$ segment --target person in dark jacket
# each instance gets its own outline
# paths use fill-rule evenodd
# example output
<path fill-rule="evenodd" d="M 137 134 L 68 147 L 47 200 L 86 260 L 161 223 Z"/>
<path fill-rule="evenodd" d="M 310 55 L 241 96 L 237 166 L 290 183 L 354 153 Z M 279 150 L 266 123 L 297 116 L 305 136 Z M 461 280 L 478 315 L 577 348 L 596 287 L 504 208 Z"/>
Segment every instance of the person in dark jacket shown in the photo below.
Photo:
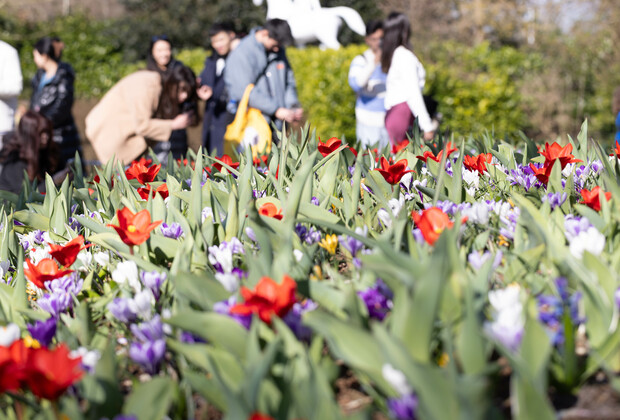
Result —
<path fill-rule="evenodd" d="M 36 181 L 40 191 L 45 191 L 45 174 L 50 173 L 56 183 L 60 183 L 70 171 L 66 168 L 55 174 L 58 164 L 58 145 L 53 140 L 52 122 L 47 118 L 36 112 L 30 110 L 25 113 L 20 120 L 17 131 L 8 137 L 0 156 L 0 164 L 2 168 L 0 172 L 0 190 L 4 190 L 19 194 L 23 184 L 25 170 L 29 184 Z"/>
<path fill-rule="evenodd" d="M 181 61 L 174 59 L 172 52 L 172 44 L 167 35 L 158 35 L 151 38 L 147 60 L 147 70 L 158 72 L 163 79 L 175 68 L 184 65 Z M 158 141 L 152 145 L 152 150 L 157 156 L 159 160 L 165 164 L 168 153 L 171 152 L 174 159 L 179 159 L 187 153 L 188 145 L 188 140 L 186 128 L 181 130 L 173 130 L 168 142 Z M 197 101 L 192 102 L 188 101 L 181 105 L 183 112 L 194 113 L 197 118 Z"/>
<path fill-rule="evenodd" d="M 58 144 L 60 156 L 58 163 L 60 169 L 73 160 L 76 152 L 81 152 L 80 140 L 77 128 L 72 113 L 72 109 L 74 98 L 74 82 L 75 76 L 73 68 L 68 64 L 58 60 L 52 38 L 44 37 L 35 44 L 33 54 L 35 64 L 39 69 L 32 80 L 33 91 L 30 104 L 30 109 L 40 113 L 51 121 L 53 125 L 53 141 Z"/>
<path fill-rule="evenodd" d="M 207 154 L 216 149 L 217 156 L 221 156 L 224 152 L 224 136 L 227 126 L 232 120 L 231 115 L 226 110 L 227 96 L 225 92 L 225 86 L 223 74 L 227 57 L 231 50 L 236 37 L 233 25 L 228 22 L 214 23 L 209 31 L 212 53 L 205 61 L 204 68 L 199 76 L 200 86 L 198 93 L 199 97 L 206 101 L 203 120 L 202 137 L 202 144 Z"/>

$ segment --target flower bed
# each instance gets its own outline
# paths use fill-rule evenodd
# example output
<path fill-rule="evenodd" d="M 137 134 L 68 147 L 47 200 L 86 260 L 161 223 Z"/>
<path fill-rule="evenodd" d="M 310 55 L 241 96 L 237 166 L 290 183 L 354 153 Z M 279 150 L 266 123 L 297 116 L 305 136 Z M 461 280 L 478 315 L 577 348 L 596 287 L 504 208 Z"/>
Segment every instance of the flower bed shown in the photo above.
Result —
<path fill-rule="evenodd" d="M 489 139 L 421 144 L 419 139 L 384 150 L 356 150 L 334 138 L 322 143 L 306 133 L 286 138 L 268 155 L 211 158 L 200 153 L 165 165 L 143 159 L 126 169 L 109 164 L 87 180 L 79 172 L 57 190 L 49 178 L 45 196 L 26 185 L 20 197 L 0 192 L 5 205 L 0 211 L 0 347 L 0 410 L 10 419 L 66 415 L 70 418 L 262 418 L 326 419 L 382 413 L 392 418 L 464 418 L 503 417 L 553 419 L 563 406 L 556 402 L 575 395 L 587 380 L 606 378 L 613 386 L 620 362 L 618 318 L 620 252 L 614 250 L 620 241 L 617 205 L 620 149 L 609 156 L 587 138 L 585 125 L 578 139 L 563 147 L 555 143 L 538 147 L 528 140 L 515 147 Z M 344 382 L 351 393 L 343 399 Z"/>

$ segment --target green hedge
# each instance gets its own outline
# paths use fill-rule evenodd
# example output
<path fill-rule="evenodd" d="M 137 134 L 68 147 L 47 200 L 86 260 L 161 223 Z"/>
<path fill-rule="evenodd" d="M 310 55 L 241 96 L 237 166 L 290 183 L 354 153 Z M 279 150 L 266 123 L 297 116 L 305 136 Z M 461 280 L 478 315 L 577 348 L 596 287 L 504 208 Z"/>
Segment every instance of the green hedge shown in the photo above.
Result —
<path fill-rule="evenodd" d="M 520 85 L 523 75 L 539 68 L 541 61 L 538 56 L 525 54 L 511 47 L 491 48 L 487 42 L 472 48 L 454 43 L 442 43 L 430 49 L 430 56 L 424 63 L 427 73 L 427 82 L 426 89 L 439 103 L 439 111 L 444 114 L 444 125 L 457 135 L 478 134 L 491 128 L 497 137 L 514 136 L 518 131 L 529 128 L 523 105 L 524 101 L 520 93 Z"/>

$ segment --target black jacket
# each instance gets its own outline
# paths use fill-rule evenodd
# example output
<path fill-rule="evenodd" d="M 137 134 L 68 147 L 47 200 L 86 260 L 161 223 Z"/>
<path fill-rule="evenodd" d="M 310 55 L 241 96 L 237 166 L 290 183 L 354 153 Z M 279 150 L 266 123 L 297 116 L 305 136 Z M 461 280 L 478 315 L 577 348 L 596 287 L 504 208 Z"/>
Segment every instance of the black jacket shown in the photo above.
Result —
<path fill-rule="evenodd" d="M 224 71 L 217 76 L 217 62 L 219 58 L 226 59 L 214 52 L 211 56 L 207 57 L 204 64 L 204 68 L 200 75 L 201 84 L 211 87 L 213 91 L 212 96 L 206 101 L 203 122 L 202 143 L 207 152 L 216 149 L 218 155 L 224 154 L 224 135 L 227 125 L 233 120 L 226 110 L 227 100 L 228 100 L 224 80 Z"/>
<path fill-rule="evenodd" d="M 67 160 L 72 158 L 80 148 L 80 140 L 71 109 L 74 101 L 74 86 L 75 72 L 69 64 L 60 61 L 56 74 L 51 81 L 39 90 L 39 85 L 44 74 L 44 70 L 39 70 L 32 80 L 33 93 L 31 99 L 30 108 L 40 113 L 51 120 L 54 128 L 53 137 L 54 141 L 59 144 L 60 152 L 60 167 L 63 167 Z"/>

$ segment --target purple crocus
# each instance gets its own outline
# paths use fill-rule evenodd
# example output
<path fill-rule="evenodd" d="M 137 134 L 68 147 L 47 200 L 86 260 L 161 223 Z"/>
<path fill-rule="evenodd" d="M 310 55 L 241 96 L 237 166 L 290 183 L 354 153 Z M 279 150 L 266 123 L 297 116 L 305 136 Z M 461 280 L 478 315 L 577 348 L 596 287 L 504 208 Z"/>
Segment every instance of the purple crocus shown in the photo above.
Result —
<path fill-rule="evenodd" d="M 114 317 L 120 321 L 125 323 L 129 323 L 134 321 L 137 317 L 137 307 L 135 303 L 132 299 L 128 298 L 116 298 L 106 306 L 107 308 Z"/>
<path fill-rule="evenodd" d="M 566 238 L 569 242 L 573 239 L 577 237 L 581 233 L 586 231 L 593 226 L 590 222 L 586 217 L 582 217 L 571 215 L 566 215 L 564 223 L 565 233 Z"/>
<path fill-rule="evenodd" d="M 206 343 L 206 341 L 202 338 L 190 332 L 184 331 L 180 333 L 180 341 L 184 343 L 190 344 L 201 343 Z"/>
<path fill-rule="evenodd" d="M 150 272 L 140 272 L 140 278 L 145 287 L 149 288 L 152 292 L 155 299 L 159 299 L 161 292 L 161 287 L 168 275 L 164 272 L 159 272 L 155 270 Z"/>
<path fill-rule="evenodd" d="M 53 318 L 58 319 L 61 313 L 68 309 L 71 306 L 72 298 L 69 294 L 59 293 L 52 293 L 50 294 L 46 294 L 42 297 L 37 300 L 37 304 L 41 309 L 50 314 Z"/>
<path fill-rule="evenodd" d="M 543 195 L 542 200 L 544 202 L 549 202 L 550 205 L 552 210 L 564 204 L 568 196 L 565 192 L 561 193 L 557 192 L 559 193 L 548 193 L 547 195 Z"/>
<path fill-rule="evenodd" d="M 27 328 L 33 338 L 38 341 L 41 345 L 45 346 L 49 346 L 52 340 L 55 335 L 57 327 L 57 321 L 55 317 L 51 317 L 44 321 L 36 321 L 35 324 L 28 324 Z"/>
<path fill-rule="evenodd" d="M 221 301 L 214 304 L 213 309 L 216 313 L 222 314 L 228 316 L 234 320 L 245 328 L 249 330 L 252 320 L 252 315 L 244 315 L 232 314 L 229 309 L 236 304 L 236 298 L 233 294 L 228 300 Z"/>
<path fill-rule="evenodd" d="M 572 294 L 568 291 L 568 281 L 564 278 L 557 278 L 555 283 L 559 296 L 553 295 L 542 295 L 538 297 L 538 301 L 539 321 L 544 324 L 553 344 L 557 346 L 564 344 L 564 326 L 566 314 L 570 317 L 570 320 L 575 327 L 585 322 L 585 319 L 579 317 L 578 305 L 582 296 L 580 292 L 576 292 Z"/>
<path fill-rule="evenodd" d="M 392 308 L 392 292 L 381 279 L 378 279 L 375 285 L 363 291 L 358 292 L 358 296 L 362 299 L 366 306 L 368 311 L 369 317 L 382 321 Z"/>
<path fill-rule="evenodd" d="M 170 224 L 162 223 L 160 229 L 162 235 L 168 238 L 177 239 L 181 237 L 184 233 L 182 228 L 179 223 L 174 222 Z"/>
<path fill-rule="evenodd" d="M 307 299 L 302 303 L 296 302 L 289 312 L 282 319 L 292 331 L 299 340 L 302 341 L 309 342 L 311 337 L 312 331 L 310 328 L 302 324 L 302 315 L 307 312 L 315 310 L 318 306 L 316 303 L 309 299 Z"/>
<path fill-rule="evenodd" d="M 352 257 L 355 257 L 359 251 L 364 247 L 363 243 L 355 238 L 347 235 L 341 235 L 338 239 L 340 244 L 351 253 Z"/>
<path fill-rule="evenodd" d="M 389 411 L 390 417 L 399 420 L 416 420 L 416 412 L 418 404 L 418 400 L 416 395 L 412 393 L 413 394 L 405 394 L 398 398 L 389 398 L 387 402 L 387 406 Z"/>
<path fill-rule="evenodd" d="M 320 204 L 320 202 L 318 198 L 313 196 L 311 199 L 311 203 L 317 206 L 321 205 Z"/>
<path fill-rule="evenodd" d="M 614 294 L 614 298 L 615 302 L 619 309 L 620 309 L 620 287 L 618 287 L 615 292 Z"/>
<path fill-rule="evenodd" d="M 139 324 L 132 324 L 130 327 L 132 333 L 139 341 L 144 342 L 150 342 L 162 339 L 164 338 L 163 324 L 159 315 L 155 315 L 151 320 L 146 321 Z"/>
<path fill-rule="evenodd" d="M 166 346 L 164 338 L 153 341 L 148 341 L 143 343 L 139 342 L 132 342 L 129 349 L 129 355 L 132 360 L 142 366 L 149 374 L 155 374 L 159 365 L 165 354 Z"/>

